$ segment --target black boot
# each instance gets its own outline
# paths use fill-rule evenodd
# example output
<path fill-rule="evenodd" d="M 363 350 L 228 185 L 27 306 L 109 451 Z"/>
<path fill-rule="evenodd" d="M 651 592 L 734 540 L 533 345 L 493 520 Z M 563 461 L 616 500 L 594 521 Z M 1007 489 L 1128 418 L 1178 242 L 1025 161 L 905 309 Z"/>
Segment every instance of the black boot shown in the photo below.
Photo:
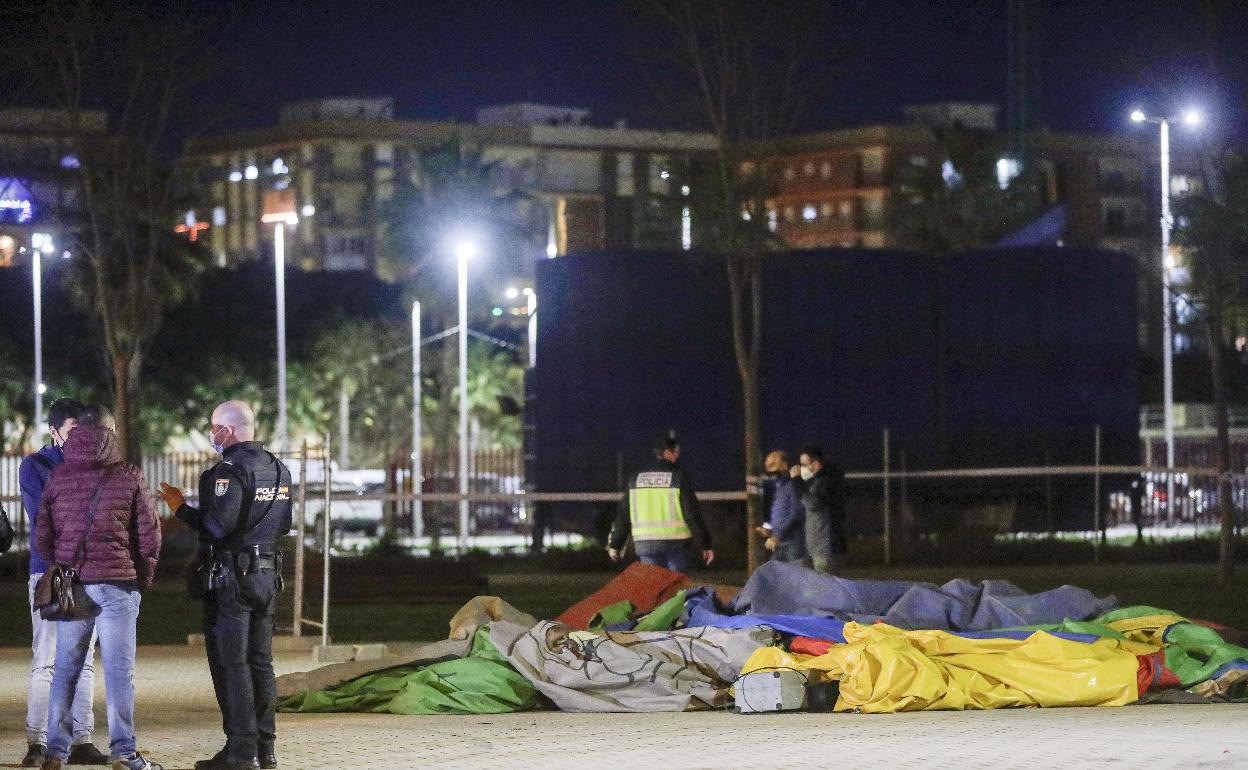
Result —
<path fill-rule="evenodd" d="M 22 767 L 40 767 L 46 758 L 46 745 L 38 743 L 33 743 L 28 745 L 28 750 L 21 763 Z"/>
<path fill-rule="evenodd" d="M 260 744 L 258 748 L 258 758 L 260 770 L 275 770 L 278 766 L 278 761 L 273 746 L 270 745 Z"/>
<path fill-rule="evenodd" d="M 109 765 L 111 762 L 110 757 L 97 749 L 93 743 L 89 742 L 71 747 L 66 764 Z"/>
<path fill-rule="evenodd" d="M 195 770 L 257 770 L 260 766 L 256 759 L 242 760 L 227 758 L 224 749 L 209 759 L 197 761 L 194 766 Z"/>

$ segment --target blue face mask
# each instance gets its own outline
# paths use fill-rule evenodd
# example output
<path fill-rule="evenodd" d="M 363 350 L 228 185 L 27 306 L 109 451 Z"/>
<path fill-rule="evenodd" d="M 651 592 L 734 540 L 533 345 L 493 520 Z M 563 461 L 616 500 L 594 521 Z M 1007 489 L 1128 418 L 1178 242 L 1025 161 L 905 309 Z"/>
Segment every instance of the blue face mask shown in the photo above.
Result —
<path fill-rule="evenodd" d="M 222 454 L 224 450 L 224 442 L 228 434 L 229 428 L 223 427 L 218 440 L 218 434 L 214 433 L 210 435 L 210 440 L 212 448 L 217 454 Z"/>

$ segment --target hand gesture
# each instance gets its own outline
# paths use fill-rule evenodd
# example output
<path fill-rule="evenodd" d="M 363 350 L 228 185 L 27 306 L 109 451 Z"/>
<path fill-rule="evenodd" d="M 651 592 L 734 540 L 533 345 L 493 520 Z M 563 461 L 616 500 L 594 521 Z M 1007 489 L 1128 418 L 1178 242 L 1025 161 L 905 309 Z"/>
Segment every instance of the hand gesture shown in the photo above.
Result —
<path fill-rule="evenodd" d="M 176 512 L 181 506 L 185 504 L 185 499 L 181 490 L 166 483 L 161 482 L 158 493 L 159 495 L 172 512 Z"/>

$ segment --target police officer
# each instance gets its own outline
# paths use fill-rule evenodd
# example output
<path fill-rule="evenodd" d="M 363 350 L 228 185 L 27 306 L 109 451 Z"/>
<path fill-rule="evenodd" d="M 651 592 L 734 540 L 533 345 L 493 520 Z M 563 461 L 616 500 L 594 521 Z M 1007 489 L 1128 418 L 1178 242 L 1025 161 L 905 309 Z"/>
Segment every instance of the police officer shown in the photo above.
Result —
<path fill-rule="evenodd" d="M 195 763 L 196 770 L 243 770 L 278 767 L 274 751 L 276 687 L 272 663 L 272 640 L 276 600 L 281 588 L 279 540 L 291 530 L 290 474 L 284 464 L 254 439 L 254 414 L 242 401 L 227 401 L 213 411 L 210 440 L 223 459 L 200 477 L 198 510 L 186 504 L 180 491 L 163 483 L 159 493 L 177 517 L 188 524 L 201 537 L 198 567 L 191 579 L 191 594 L 204 601 L 204 628 L 209 666 L 226 736 L 226 746 L 212 758 Z"/>
<path fill-rule="evenodd" d="M 709 567 L 714 557 L 709 534 L 701 513 L 689 473 L 679 464 L 680 446 L 674 438 L 664 437 L 654 444 L 655 461 L 631 477 L 627 496 L 620 508 L 608 540 L 608 554 L 612 560 L 620 560 L 625 542 L 631 534 L 639 560 L 679 572 L 687 572 L 690 564 L 690 551 L 695 539 L 700 547 L 703 562 Z"/>

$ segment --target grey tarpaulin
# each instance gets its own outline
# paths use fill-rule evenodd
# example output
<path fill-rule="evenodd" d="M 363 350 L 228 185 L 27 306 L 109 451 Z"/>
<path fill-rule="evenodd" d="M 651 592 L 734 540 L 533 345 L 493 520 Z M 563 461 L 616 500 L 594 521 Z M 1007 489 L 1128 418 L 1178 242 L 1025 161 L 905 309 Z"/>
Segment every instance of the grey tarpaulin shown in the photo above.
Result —
<path fill-rule="evenodd" d="M 529 680 L 561 710 L 577 712 L 647 712 L 698 710 L 726 706 L 729 701 L 727 689 L 738 675 L 747 658 L 758 648 L 775 643 L 776 632 L 760 627 L 745 629 L 689 628 L 668 632 L 590 634 L 586 632 L 572 632 L 572 644 L 562 644 L 572 629 L 547 620 L 530 627 L 499 621 L 490 625 L 490 639 L 516 669 Z"/>

